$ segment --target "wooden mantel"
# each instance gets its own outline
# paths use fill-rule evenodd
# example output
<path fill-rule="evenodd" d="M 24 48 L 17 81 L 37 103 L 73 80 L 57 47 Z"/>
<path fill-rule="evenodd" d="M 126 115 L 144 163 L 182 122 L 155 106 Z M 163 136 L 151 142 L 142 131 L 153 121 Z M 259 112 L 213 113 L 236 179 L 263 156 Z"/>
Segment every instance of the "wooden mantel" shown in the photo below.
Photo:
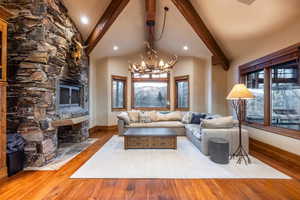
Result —
<path fill-rule="evenodd" d="M 89 116 L 87 115 L 84 116 L 73 118 L 58 120 L 52 122 L 52 126 L 56 127 L 65 126 L 69 126 L 81 123 L 85 121 L 89 120 Z"/>

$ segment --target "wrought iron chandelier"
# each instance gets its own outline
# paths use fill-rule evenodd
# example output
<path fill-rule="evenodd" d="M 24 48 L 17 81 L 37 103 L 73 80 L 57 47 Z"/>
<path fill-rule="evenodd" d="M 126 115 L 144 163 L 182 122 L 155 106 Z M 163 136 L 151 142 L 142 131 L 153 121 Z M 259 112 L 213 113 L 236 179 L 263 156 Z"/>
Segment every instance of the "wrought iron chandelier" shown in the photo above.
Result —
<path fill-rule="evenodd" d="M 145 42 L 146 48 L 146 50 L 144 54 L 142 54 L 139 62 L 133 63 L 129 62 L 129 71 L 133 73 L 144 74 L 159 74 L 169 72 L 173 67 L 176 63 L 178 59 L 178 56 L 174 55 L 169 57 L 170 58 L 164 60 L 163 56 L 160 55 L 158 51 L 153 48 L 154 38 L 154 26 L 155 22 L 154 21 L 150 21 L 148 20 L 146 24 L 149 29 L 149 42 Z M 161 39 L 165 29 L 166 21 L 166 15 L 169 8 L 165 6 L 164 11 L 165 9 L 164 17 L 163 26 L 159 39 L 154 41 L 158 41 Z"/>

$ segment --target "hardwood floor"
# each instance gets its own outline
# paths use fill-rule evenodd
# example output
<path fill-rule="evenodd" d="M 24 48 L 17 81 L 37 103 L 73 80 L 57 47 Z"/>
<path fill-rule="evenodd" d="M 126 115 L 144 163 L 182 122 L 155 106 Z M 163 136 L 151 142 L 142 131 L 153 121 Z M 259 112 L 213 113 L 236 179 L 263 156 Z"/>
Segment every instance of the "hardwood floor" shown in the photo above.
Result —
<path fill-rule="evenodd" d="M 46 171 L 22 172 L 3 181 L 0 185 L 0 200 L 17 200 L 21 199 L 32 200 L 52 199 L 73 200 L 79 199 L 90 200 L 173 200 L 220 200 L 218 199 L 227 200 L 300 200 L 300 183 L 298 179 L 284 180 L 258 179 L 159 179 L 70 179 L 69 177 L 103 145 L 112 136 L 112 132 L 99 132 L 92 135 L 94 137 L 99 137 L 98 141 L 59 170 L 57 171 Z M 285 165 L 281 163 L 274 163 L 267 158 L 263 158 L 269 163 L 279 167 L 277 168 L 282 171 Z M 293 175 L 293 171 L 286 168 L 284 171 Z"/>

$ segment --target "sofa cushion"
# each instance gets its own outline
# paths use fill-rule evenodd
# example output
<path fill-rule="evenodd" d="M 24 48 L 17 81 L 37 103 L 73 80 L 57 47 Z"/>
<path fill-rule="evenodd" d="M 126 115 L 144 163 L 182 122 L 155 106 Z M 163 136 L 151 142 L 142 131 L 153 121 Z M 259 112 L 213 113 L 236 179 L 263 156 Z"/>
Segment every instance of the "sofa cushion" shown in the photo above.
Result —
<path fill-rule="evenodd" d="M 128 128 L 145 128 L 149 127 L 166 128 L 184 128 L 184 124 L 182 122 L 176 121 L 161 121 L 159 122 L 143 123 L 130 123 L 132 124 L 125 126 Z"/>
<path fill-rule="evenodd" d="M 181 113 L 177 111 L 175 112 L 171 112 L 166 114 L 158 113 L 157 114 L 157 120 L 160 121 L 181 121 L 182 119 Z"/>
<path fill-rule="evenodd" d="M 130 122 L 139 122 L 140 111 L 130 111 L 126 112 L 128 113 L 130 120 Z"/>
<path fill-rule="evenodd" d="M 196 138 L 201 139 L 201 132 L 200 125 L 196 124 L 186 124 L 185 127 L 187 130 L 188 131 L 193 134 Z"/>
<path fill-rule="evenodd" d="M 234 121 L 232 116 L 227 116 L 229 117 L 222 117 L 214 119 L 209 119 L 202 120 L 201 126 L 202 128 L 211 129 L 229 128 L 235 127 L 234 126 Z"/>
<path fill-rule="evenodd" d="M 204 119 L 206 115 L 205 113 L 193 113 L 192 116 L 191 120 L 191 124 L 199 124 L 200 126 L 200 124 L 203 118 Z"/>
<path fill-rule="evenodd" d="M 117 117 L 119 120 L 122 120 L 126 123 L 124 124 L 128 124 L 126 125 L 130 124 L 130 120 L 129 116 L 127 112 L 122 112 L 118 114 Z"/>

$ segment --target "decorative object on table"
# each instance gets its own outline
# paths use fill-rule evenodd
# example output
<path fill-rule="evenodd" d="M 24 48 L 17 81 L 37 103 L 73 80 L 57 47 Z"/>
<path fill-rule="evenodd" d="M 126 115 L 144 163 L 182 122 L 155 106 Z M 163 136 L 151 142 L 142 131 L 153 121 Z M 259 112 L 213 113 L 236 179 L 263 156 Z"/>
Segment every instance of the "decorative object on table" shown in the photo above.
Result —
<path fill-rule="evenodd" d="M 155 23 L 155 21 L 149 20 L 148 19 L 146 25 L 149 31 L 149 41 L 145 42 L 146 47 L 146 51 L 145 52 L 141 57 L 141 61 L 137 63 L 133 63 L 129 61 L 129 70 L 131 73 L 146 74 L 155 74 L 166 73 L 170 71 L 176 63 L 178 59 L 178 56 L 174 55 L 170 57 L 167 61 L 165 60 L 164 62 L 163 56 L 160 55 L 158 51 L 154 49 L 154 42 L 159 40 L 161 39 L 165 29 L 167 12 L 168 12 L 169 8 L 165 6 L 164 11 L 165 11 L 164 16 L 164 21 L 162 30 L 159 38 L 157 39 L 154 38 L 154 34 L 153 30 Z"/>
<path fill-rule="evenodd" d="M 211 138 L 209 139 L 208 148 L 208 152 L 211 160 L 216 163 L 221 164 L 228 164 L 229 162 L 229 143 L 227 140 L 220 138 Z"/>
<path fill-rule="evenodd" d="M 244 84 L 236 84 L 232 89 L 228 95 L 226 99 L 231 100 L 232 106 L 236 114 L 237 118 L 239 122 L 239 145 L 236 151 L 231 155 L 231 159 L 236 157 L 237 159 L 237 163 L 241 165 L 242 159 L 245 163 L 246 164 L 251 163 L 250 157 L 243 147 L 242 144 L 242 137 L 241 124 L 243 116 L 244 110 L 243 110 L 246 100 L 255 98 L 251 91 L 250 92 Z"/>

